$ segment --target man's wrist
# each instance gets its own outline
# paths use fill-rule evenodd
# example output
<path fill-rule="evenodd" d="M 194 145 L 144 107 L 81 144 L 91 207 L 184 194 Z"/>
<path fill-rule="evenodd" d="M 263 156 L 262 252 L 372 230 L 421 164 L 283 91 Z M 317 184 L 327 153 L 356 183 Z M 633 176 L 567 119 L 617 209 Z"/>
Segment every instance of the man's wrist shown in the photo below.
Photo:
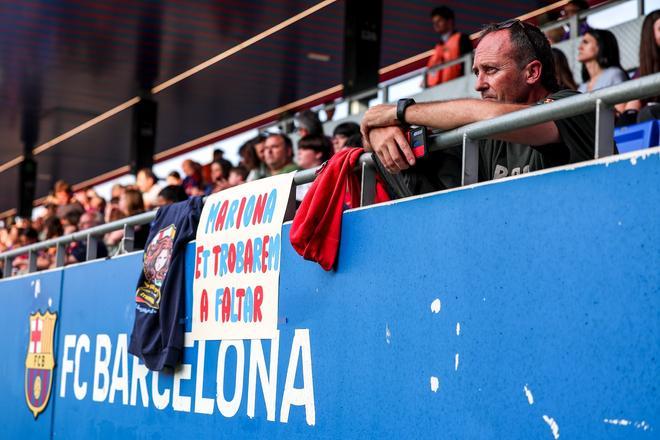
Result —
<path fill-rule="evenodd" d="M 404 126 L 409 125 L 405 118 L 405 113 L 408 107 L 416 103 L 414 99 L 409 98 L 400 99 L 397 103 L 397 107 L 396 116 L 399 123 Z"/>

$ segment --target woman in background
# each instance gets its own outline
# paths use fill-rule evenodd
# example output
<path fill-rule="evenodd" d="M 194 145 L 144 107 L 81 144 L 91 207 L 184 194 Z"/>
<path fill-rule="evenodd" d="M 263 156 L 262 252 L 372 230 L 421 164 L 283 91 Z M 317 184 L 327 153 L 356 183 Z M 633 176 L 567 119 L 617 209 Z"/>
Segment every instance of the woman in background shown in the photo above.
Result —
<path fill-rule="evenodd" d="M 567 58 L 563 52 L 559 49 L 553 47 L 552 50 L 554 60 L 555 68 L 555 74 L 559 85 L 561 89 L 566 89 L 577 90 L 577 85 L 573 77 L 573 75 L 569 66 Z"/>
<path fill-rule="evenodd" d="M 582 62 L 582 76 L 583 82 L 577 89 L 583 93 L 590 92 L 624 82 L 629 78 L 620 64 L 619 50 L 616 38 L 612 32 L 606 30 L 590 29 L 583 37 L 580 43 L 578 53 L 578 61 Z M 614 106 L 617 112 L 622 113 L 625 109 L 625 102 Z"/>
<path fill-rule="evenodd" d="M 660 72 L 660 10 L 656 10 L 647 15 L 643 23 L 640 38 L 639 61 L 639 70 L 634 77 L 641 77 Z M 660 96 L 656 96 L 647 99 L 630 101 L 626 105 L 626 111 L 639 111 L 645 106 L 644 112 L 649 114 L 639 114 L 639 120 L 642 121 L 651 118 L 660 118 Z"/>

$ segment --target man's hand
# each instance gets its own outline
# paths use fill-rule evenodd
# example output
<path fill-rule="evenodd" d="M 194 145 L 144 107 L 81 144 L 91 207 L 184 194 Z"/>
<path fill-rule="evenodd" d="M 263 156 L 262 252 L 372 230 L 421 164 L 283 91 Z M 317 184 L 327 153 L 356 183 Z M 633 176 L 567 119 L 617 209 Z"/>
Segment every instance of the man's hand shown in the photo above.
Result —
<path fill-rule="evenodd" d="M 368 109 L 364 115 L 361 124 L 361 132 L 365 148 L 370 149 L 371 147 L 369 139 L 369 134 L 372 129 L 379 127 L 398 126 L 399 122 L 396 117 L 396 105 L 382 104 Z"/>
<path fill-rule="evenodd" d="M 390 173 L 395 174 L 406 169 L 415 164 L 415 157 L 401 128 L 397 126 L 374 128 L 369 131 L 368 138 L 365 136 L 363 141 L 365 145 L 366 150 L 375 152 L 383 165 Z"/>

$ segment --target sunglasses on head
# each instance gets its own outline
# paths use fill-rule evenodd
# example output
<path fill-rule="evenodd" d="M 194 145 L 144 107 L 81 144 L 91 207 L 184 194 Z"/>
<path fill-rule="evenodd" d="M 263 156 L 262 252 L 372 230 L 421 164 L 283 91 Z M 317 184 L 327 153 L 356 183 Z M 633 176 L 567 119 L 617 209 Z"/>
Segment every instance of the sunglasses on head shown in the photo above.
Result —
<path fill-rule="evenodd" d="M 539 59 L 536 47 L 528 33 L 526 24 L 518 19 L 511 19 L 506 21 L 498 23 L 494 27 L 498 30 L 512 29 L 515 26 L 521 27 L 520 28 L 527 41 L 530 45 L 534 53 L 535 59 Z"/>

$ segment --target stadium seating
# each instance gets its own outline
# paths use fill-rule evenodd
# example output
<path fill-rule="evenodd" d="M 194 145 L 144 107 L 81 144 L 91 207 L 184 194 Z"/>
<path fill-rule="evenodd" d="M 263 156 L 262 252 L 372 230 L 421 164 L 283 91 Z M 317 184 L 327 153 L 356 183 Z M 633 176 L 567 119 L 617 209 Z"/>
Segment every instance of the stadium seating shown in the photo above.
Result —
<path fill-rule="evenodd" d="M 614 138 L 620 153 L 624 153 L 660 145 L 659 133 L 660 127 L 660 121 L 655 120 L 648 121 L 628 126 L 620 127 L 615 129 Z"/>

